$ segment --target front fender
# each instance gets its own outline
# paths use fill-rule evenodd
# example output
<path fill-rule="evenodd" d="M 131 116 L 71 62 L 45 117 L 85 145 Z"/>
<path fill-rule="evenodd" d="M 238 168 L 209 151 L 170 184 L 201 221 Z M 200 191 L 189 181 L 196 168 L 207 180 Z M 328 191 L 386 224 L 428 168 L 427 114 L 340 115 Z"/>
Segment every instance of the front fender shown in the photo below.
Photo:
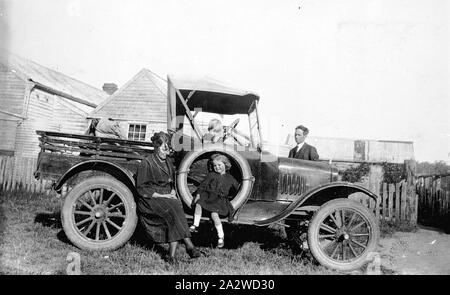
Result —
<path fill-rule="evenodd" d="M 135 184 L 135 180 L 131 171 L 114 163 L 102 160 L 89 160 L 77 164 L 73 166 L 62 175 L 56 182 L 53 187 L 55 191 L 59 192 L 64 183 L 70 178 L 75 175 L 81 172 L 90 170 L 101 171 L 108 173 L 122 181 L 127 186 L 134 191 Z"/>
<path fill-rule="evenodd" d="M 362 193 L 368 196 L 376 202 L 380 197 L 366 188 L 356 184 L 345 182 L 332 182 L 334 183 L 329 183 L 318 186 L 304 193 L 300 198 L 293 202 L 279 214 L 268 219 L 255 222 L 255 225 L 268 225 L 272 223 L 280 221 L 290 215 L 293 211 L 302 206 L 319 206 L 333 199 L 342 198 L 347 198 L 354 193 Z"/>

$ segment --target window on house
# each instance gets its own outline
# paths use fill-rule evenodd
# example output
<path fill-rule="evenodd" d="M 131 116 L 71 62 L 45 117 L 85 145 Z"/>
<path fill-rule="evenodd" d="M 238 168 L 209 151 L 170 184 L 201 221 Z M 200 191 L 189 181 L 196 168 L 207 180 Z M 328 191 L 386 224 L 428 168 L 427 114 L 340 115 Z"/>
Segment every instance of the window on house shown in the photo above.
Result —
<path fill-rule="evenodd" d="M 146 125 L 142 124 L 130 124 L 129 126 L 128 135 L 128 139 L 131 140 L 144 141 L 146 136 Z"/>

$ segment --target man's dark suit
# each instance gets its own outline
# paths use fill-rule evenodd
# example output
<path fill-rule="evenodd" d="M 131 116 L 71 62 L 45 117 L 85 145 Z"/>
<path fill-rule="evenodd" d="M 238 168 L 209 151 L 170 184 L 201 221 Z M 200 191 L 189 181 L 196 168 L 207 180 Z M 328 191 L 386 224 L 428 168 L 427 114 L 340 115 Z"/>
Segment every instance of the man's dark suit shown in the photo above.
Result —
<path fill-rule="evenodd" d="M 319 159 L 319 156 L 315 147 L 311 146 L 306 143 L 304 143 L 300 150 L 296 153 L 297 147 L 297 146 L 290 150 L 288 158 L 293 158 L 307 160 L 314 160 L 314 161 Z"/>

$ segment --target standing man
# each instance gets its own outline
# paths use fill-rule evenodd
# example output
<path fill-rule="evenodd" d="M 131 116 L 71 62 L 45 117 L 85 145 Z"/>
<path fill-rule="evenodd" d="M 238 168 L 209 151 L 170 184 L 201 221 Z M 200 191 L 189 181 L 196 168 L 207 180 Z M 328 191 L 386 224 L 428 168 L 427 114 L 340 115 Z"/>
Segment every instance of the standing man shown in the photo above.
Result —
<path fill-rule="evenodd" d="M 296 127 L 295 132 L 295 140 L 297 144 L 297 146 L 290 150 L 289 154 L 289 158 L 293 158 L 306 160 L 310 160 L 315 161 L 319 159 L 319 156 L 315 147 L 311 146 L 304 142 L 309 132 L 308 128 L 302 125 Z"/>

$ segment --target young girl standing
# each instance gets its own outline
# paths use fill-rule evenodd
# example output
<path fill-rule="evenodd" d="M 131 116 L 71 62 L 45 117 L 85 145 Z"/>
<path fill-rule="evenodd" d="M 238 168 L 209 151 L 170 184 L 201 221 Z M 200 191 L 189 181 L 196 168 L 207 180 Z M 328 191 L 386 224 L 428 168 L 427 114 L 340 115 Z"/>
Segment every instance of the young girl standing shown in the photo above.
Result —
<path fill-rule="evenodd" d="M 211 158 L 214 171 L 209 173 L 205 179 L 198 188 L 196 197 L 194 201 L 195 206 L 194 223 L 190 228 L 191 232 L 195 232 L 199 225 L 202 214 L 202 208 L 210 212 L 218 234 L 218 248 L 223 248 L 224 244 L 224 234 L 222 224 L 219 215 L 228 216 L 229 221 L 232 221 L 234 210 L 228 198 L 229 194 L 233 190 L 237 192 L 239 184 L 232 175 L 231 176 L 228 172 L 231 167 L 231 163 L 227 157 L 221 154 L 214 154 Z"/>

